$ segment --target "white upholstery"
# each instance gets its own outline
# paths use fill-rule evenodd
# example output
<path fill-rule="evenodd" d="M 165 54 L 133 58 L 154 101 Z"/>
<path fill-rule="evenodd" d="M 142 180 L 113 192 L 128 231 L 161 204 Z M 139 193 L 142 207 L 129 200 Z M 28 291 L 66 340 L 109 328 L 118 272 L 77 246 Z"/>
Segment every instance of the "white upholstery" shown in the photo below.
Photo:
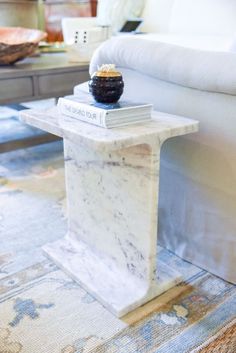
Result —
<path fill-rule="evenodd" d="M 170 19 L 170 32 L 174 33 L 199 34 L 218 35 L 222 34 L 229 35 L 236 32 L 236 0 L 175 0 L 174 2 Z"/>
<path fill-rule="evenodd" d="M 146 32 L 172 33 L 187 34 L 221 35 L 231 35 L 236 32 L 236 23 L 235 19 L 236 9 L 236 0 L 146 0 L 146 4 L 142 16 L 145 21 L 142 29 Z"/>
<path fill-rule="evenodd" d="M 150 40 L 163 43 L 172 44 L 179 46 L 195 49 L 213 51 L 219 51 L 224 52 L 233 51 L 233 46 L 236 45 L 236 38 L 233 39 L 232 36 L 226 36 L 222 35 L 218 36 L 198 35 L 193 35 L 169 33 L 147 33 L 149 34 L 139 35 L 139 38 L 144 38 L 142 39 Z"/>
<path fill-rule="evenodd" d="M 236 95 L 236 53 L 226 52 L 215 52 L 192 49 L 157 41 L 146 40 L 145 37 L 133 36 L 128 36 L 124 37 L 116 37 L 104 43 L 94 55 L 90 65 L 91 75 L 102 63 L 111 63 L 143 73 L 149 76 L 188 87 L 207 91 L 234 94 Z"/>
<path fill-rule="evenodd" d="M 143 32 L 168 32 L 169 30 L 170 19 L 173 5 L 175 0 L 146 0 L 146 4 L 144 10 L 142 14 L 142 18 L 144 19 L 144 23 L 142 27 Z"/>
<path fill-rule="evenodd" d="M 232 52 L 236 53 L 236 37 L 234 37 L 231 41 L 229 47 L 229 51 Z"/>

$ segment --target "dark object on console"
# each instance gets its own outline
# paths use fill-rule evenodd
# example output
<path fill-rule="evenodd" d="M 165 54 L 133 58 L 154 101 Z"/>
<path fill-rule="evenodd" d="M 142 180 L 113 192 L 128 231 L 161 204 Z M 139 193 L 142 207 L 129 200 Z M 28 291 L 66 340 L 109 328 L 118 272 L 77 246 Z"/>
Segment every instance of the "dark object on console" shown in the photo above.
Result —
<path fill-rule="evenodd" d="M 144 21 L 141 19 L 133 19 L 135 20 L 130 20 L 126 21 L 122 28 L 121 27 L 120 32 L 123 32 L 128 33 L 137 31 L 137 30 L 142 23 Z"/>
<path fill-rule="evenodd" d="M 92 95 L 97 102 L 102 103 L 117 103 L 120 98 L 123 92 L 124 84 L 122 76 L 120 72 L 116 71 L 105 71 L 104 72 L 102 68 L 94 74 L 89 82 L 89 90 Z"/>

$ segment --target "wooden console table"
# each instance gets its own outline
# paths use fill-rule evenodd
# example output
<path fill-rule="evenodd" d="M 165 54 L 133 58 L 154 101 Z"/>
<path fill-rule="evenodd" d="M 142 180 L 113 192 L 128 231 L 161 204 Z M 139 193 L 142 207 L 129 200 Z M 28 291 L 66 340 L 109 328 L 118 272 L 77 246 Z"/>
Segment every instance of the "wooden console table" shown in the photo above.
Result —
<path fill-rule="evenodd" d="M 31 57 L 19 62 L 12 66 L 0 66 L 0 104 L 10 104 L 56 97 L 55 98 L 73 93 L 73 87 L 78 84 L 89 80 L 88 63 L 73 63 L 69 62 L 66 53 L 59 53 L 53 54 L 43 54 L 38 57 Z M 0 144 L 0 152 L 4 152 L 15 149 L 53 141 L 59 138 L 45 133 L 44 135 L 40 135 L 17 140 L 17 139 L 5 142 Z M 1 121 L 0 124 L 1 129 Z"/>
<path fill-rule="evenodd" d="M 89 65 L 88 63 L 69 63 L 66 53 L 59 53 L 53 54 L 49 54 L 43 54 L 38 57 L 31 57 L 19 62 L 12 66 L 0 66 L 0 104 L 5 104 L 23 102 L 49 98 L 62 96 L 72 94 L 73 88 L 76 84 L 84 82 L 89 79 L 88 69 Z"/>
<path fill-rule="evenodd" d="M 53 260 L 80 283 L 86 290 L 116 315 L 120 317 L 143 304 L 172 287 L 181 280 L 181 276 L 165 264 L 157 263 L 157 238 L 159 178 L 161 145 L 166 139 L 198 131 L 198 122 L 188 119 L 163 113 L 154 112 L 152 122 L 111 129 L 103 129 L 59 114 L 57 108 L 45 111 L 28 110 L 21 113 L 21 119 L 27 123 L 60 136 L 64 138 L 64 147 L 68 212 L 68 232 L 65 238 L 54 243 L 48 244 L 44 249 Z"/>

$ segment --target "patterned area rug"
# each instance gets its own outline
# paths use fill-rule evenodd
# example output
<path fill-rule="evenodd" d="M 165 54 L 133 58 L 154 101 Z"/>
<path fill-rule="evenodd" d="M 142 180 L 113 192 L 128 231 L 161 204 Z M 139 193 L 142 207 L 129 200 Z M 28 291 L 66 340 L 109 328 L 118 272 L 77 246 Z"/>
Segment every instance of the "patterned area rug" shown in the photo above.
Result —
<path fill-rule="evenodd" d="M 164 262 L 183 274 L 184 282 L 120 320 L 116 318 L 43 255 L 40 246 L 64 236 L 66 229 L 66 216 L 63 159 L 61 142 L 54 143 L 12 152 L 0 155 L 0 353 L 198 353 L 236 353 L 236 287 L 184 261 L 164 249 L 159 248 L 159 255 Z"/>
<path fill-rule="evenodd" d="M 41 130 L 22 123 L 20 122 L 18 117 L 19 115 L 19 111 L 23 109 L 30 108 L 37 108 L 43 105 L 45 108 L 49 108 L 55 105 L 55 99 L 46 99 L 48 100 L 43 100 L 32 102 L 28 102 L 20 104 L 14 104 L 7 106 L 0 106 L 0 148 L 2 143 L 5 143 L 14 140 L 22 139 L 31 137 L 36 136 L 44 135 L 46 133 Z"/>
<path fill-rule="evenodd" d="M 44 134 L 44 132 L 40 130 L 27 125 L 20 122 L 18 118 L 18 111 L 9 107 L 1 107 L 0 110 L 0 144 L 3 143 L 7 142 L 11 140 L 21 139 L 25 138 Z"/>

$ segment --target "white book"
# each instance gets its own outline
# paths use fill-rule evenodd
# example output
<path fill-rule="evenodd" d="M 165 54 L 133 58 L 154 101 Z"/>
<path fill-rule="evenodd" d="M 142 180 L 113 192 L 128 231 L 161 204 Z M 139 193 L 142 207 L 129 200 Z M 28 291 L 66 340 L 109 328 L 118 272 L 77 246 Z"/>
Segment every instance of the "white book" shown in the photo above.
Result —
<path fill-rule="evenodd" d="M 95 102 L 88 94 L 88 97 L 81 99 L 77 96 L 68 96 L 63 98 L 59 98 L 58 105 L 60 112 L 65 115 L 99 126 L 106 127 L 106 128 L 124 125 L 131 123 L 136 123 L 142 121 L 146 121 L 151 119 L 152 104 L 137 103 L 122 101 L 118 103 L 114 104 L 104 104 Z"/>
<path fill-rule="evenodd" d="M 106 128 L 111 128 L 115 127 L 122 126 L 139 123 L 146 122 L 151 120 L 151 116 L 147 117 L 147 115 L 145 114 L 143 115 L 139 115 L 135 118 L 130 118 L 129 120 L 125 119 L 118 119 L 115 121 L 107 121 L 106 124 Z"/>

